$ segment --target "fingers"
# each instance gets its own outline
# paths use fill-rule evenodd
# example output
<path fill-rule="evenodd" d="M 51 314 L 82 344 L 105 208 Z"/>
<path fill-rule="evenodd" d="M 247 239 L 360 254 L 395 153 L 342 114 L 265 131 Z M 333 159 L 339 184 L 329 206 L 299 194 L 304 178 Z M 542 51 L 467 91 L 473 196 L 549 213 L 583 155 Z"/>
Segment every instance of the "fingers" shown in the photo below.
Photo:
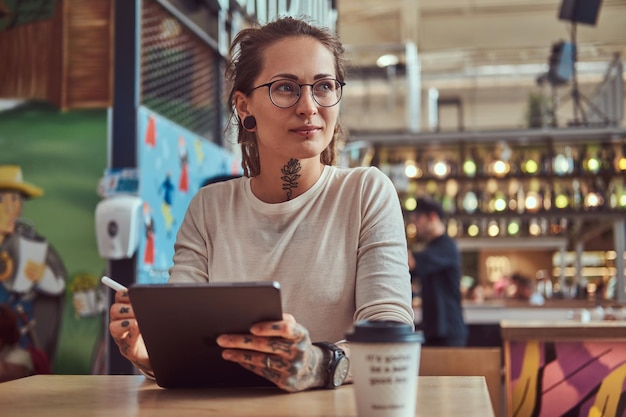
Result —
<path fill-rule="evenodd" d="M 115 292 L 115 302 L 118 303 L 130 303 L 130 298 L 127 290 L 120 290 Z"/>
<path fill-rule="evenodd" d="M 140 364 L 149 366 L 147 354 L 135 315 L 127 291 L 121 290 L 116 292 L 115 299 L 115 303 L 111 305 L 110 312 L 109 332 L 117 345 L 122 355 L 137 365 Z"/>
<path fill-rule="evenodd" d="M 119 301 L 116 295 L 116 303 L 112 304 L 110 310 L 110 319 L 111 321 L 127 319 L 134 319 L 135 317 L 134 311 L 131 304 L 129 298 L 120 298 Z"/>
<path fill-rule="evenodd" d="M 253 325 L 250 330 L 251 334 L 244 335 L 238 334 L 229 334 L 221 335 L 217 338 L 217 342 L 221 347 L 230 348 L 236 348 L 271 353 L 293 355 L 293 349 L 306 349 L 310 341 L 308 331 L 301 325 L 297 323 L 292 315 L 284 314 L 282 321 L 272 322 L 263 322 Z"/>
<path fill-rule="evenodd" d="M 276 337 L 280 337 L 296 341 L 308 335 L 307 330 L 302 326 L 298 324 L 293 316 L 289 314 L 283 314 L 283 320 L 276 322 L 265 322 L 257 323 L 251 327 L 250 331 L 254 336 Z"/>
<path fill-rule="evenodd" d="M 288 390 L 290 385 L 294 384 L 288 381 L 294 380 L 294 367 L 291 360 L 282 356 L 235 349 L 228 349 L 223 351 L 222 357 L 227 360 L 238 363 L 243 367 L 264 378 L 274 383 L 281 388 Z"/>
<path fill-rule="evenodd" d="M 218 345 L 226 349 L 221 353 L 224 359 L 238 363 L 245 368 L 271 381 L 281 388 L 288 391 L 298 391 L 311 387 L 315 380 L 315 371 L 318 367 L 316 355 L 307 330 L 290 315 L 285 314 L 282 321 L 256 323 L 251 329 L 251 334 L 247 335 L 232 334 L 220 335 L 217 339 Z"/>

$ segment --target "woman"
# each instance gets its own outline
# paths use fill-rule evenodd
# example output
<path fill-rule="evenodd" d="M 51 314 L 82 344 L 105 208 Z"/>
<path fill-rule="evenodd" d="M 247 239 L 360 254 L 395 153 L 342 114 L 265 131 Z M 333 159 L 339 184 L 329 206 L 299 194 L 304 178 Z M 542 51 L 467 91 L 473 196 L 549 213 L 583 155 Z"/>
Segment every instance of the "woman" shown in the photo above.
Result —
<path fill-rule="evenodd" d="M 16 314 L 8 304 L 0 304 L 0 382 L 3 382 L 28 376 L 33 374 L 34 368 L 33 362 L 29 352 L 19 346 L 19 341 L 21 336 L 18 326 L 18 318 Z"/>
<path fill-rule="evenodd" d="M 340 131 L 338 116 L 345 76 L 342 60 L 343 49 L 336 37 L 326 31 L 294 18 L 283 18 L 259 28 L 245 29 L 237 35 L 231 48 L 232 61 L 226 74 L 232 85 L 230 97 L 238 122 L 238 141 L 242 147 L 244 177 L 205 186 L 193 199 L 178 233 L 173 266 L 170 271 L 170 282 L 196 281 L 200 282 L 276 280 L 280 282 L 285 316 L 283 321 L 257 324 L 251 328 L 252 336 L 223 335 L 218 338 L 225 359 L 237 362 L 287 391 L 334 386 L 329 373 L 329 353 L 338 343 L 349 356 L 348 345 L 340 341 L 356 320 L 394 320 L 412 324 L 411 292 L 402 216 L 396 192 L 390 180 L 375 168 L 344 169 L 334 167 Z M 120 290 L 111 309 L 110 332 L 124 355 L 140 369 L 150 372 L 149 360 L 128 300 Z M 313 346 L 312 341 L 329 343 Z"/>

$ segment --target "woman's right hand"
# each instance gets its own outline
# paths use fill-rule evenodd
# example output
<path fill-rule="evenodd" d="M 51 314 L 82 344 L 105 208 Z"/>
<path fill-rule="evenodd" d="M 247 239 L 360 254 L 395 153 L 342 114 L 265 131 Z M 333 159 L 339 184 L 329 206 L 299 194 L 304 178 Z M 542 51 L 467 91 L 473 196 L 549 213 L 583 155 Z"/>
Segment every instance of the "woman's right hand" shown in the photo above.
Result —
<path fill-rule="evenodd" d="M 113 339 L 118 346 L 121 354 L 128 359 L 141 371 L 149 376 L 153 376 L 148 355 L 128 294 L 127 290 L 121 290 L 116 292 L 115 297 L 115 302 L 110 309 L 110 316 L 109 331 Z"/>

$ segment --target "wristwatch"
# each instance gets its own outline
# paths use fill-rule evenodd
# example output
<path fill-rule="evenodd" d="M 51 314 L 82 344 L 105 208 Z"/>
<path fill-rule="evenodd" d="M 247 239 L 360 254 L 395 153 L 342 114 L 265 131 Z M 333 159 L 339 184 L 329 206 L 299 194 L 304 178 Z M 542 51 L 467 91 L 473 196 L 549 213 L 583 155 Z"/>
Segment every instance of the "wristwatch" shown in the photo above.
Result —
<path fill-rule="evenodd" d="M 334 344 L 327 342 L 317 342 L 312 344 L 318 346 L 324 353 L 324 357 L 327 362 L 327 367 L 324 387 L 328 389 L 333 389 L 342 385 L 348 374 L 349 368 L 349 360 L 344 351 Z"/>

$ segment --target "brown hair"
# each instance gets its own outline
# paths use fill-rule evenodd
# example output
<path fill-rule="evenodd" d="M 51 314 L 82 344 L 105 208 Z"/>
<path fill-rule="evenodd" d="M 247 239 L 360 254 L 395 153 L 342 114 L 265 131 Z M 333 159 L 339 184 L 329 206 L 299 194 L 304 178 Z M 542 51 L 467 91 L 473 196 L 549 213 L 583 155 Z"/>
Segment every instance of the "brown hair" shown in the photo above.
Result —
<path fill-rule="evenodd" d="M 20 334 L 18 326 L 18 316 L 8 304 L 0 304 L 0 342 L 2 342 L 0 346 L 16 344 L 20 338 Z"/>
<path fill-rule="evenodd" d="M 338 37 L 326 29 L 314 26 L 303 20 L 285 16 L 263 26 L 244 29 L 237 34 L 232 43 L 230 50 L 231 59 L 226 70 L 226 77 L 231 86 L 229 97 L 229 102 L 232 108 L 232 115 L 236 116 L 234 105 L 234 95 L 237 90 L 249 95 L 252 90 L 254 81 L 264 66 L 263 54 L 267 48 L 278 41 L 291 37 L 312 37 L 324 45 L 335 56 L 335 64 L 336 78 L 340 81 L 344 81 L 345 77 L 344 58 L 343 60 L 344 49 Z M 260 174 L 260 164 L 255 133 L 246 131 L 239 120 L 237 141 L 242 147 L 242 165 L 245 175 L 251 178 Z M 321 162 L 326 165 L 334 165 L 337 155 L 337 142 L 342 139 L 342 132 L 341 127 L 337 121 L 333 138 L 328 146 L 320 155 Z"/>

